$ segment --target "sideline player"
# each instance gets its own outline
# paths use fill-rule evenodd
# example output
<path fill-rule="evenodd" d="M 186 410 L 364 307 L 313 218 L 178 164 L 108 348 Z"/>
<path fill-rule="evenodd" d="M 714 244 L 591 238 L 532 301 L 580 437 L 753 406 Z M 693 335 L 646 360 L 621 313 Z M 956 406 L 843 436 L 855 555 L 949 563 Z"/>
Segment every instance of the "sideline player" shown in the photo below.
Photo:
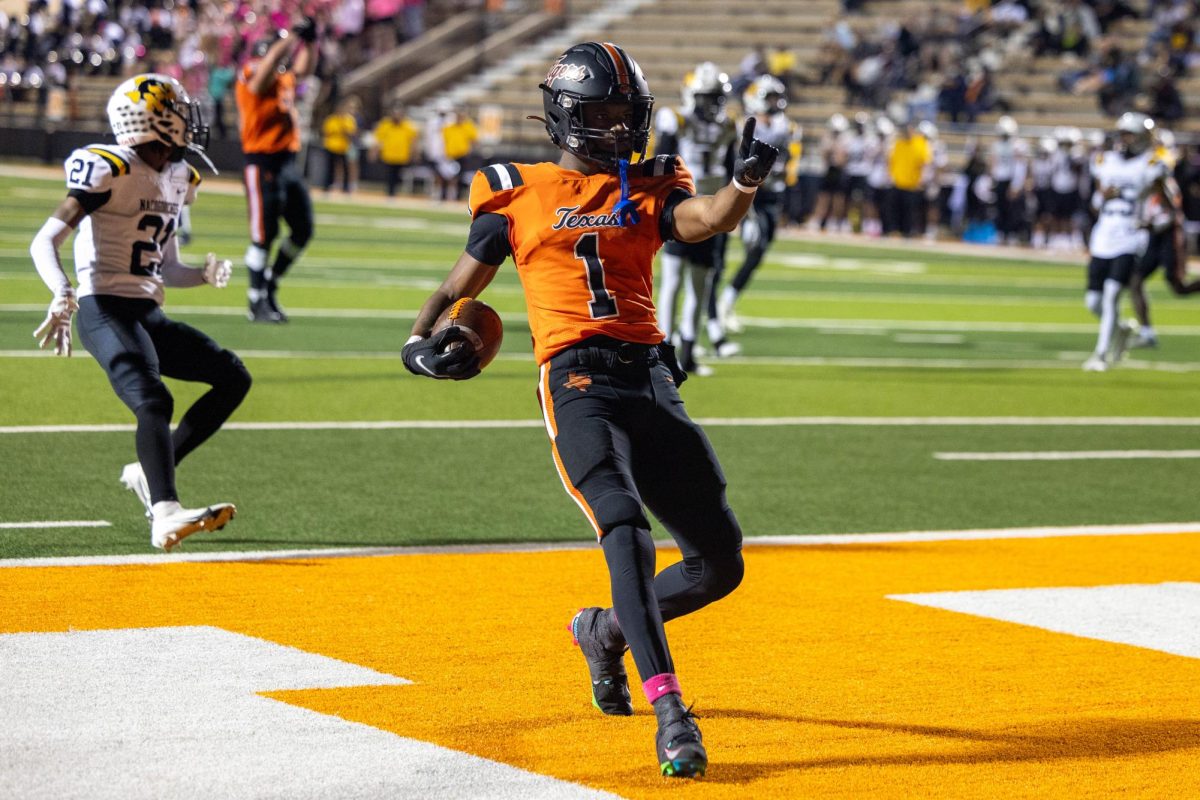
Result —
<path fill-rule="evenodd" d="M 726 105 L 732 89 L 726 75 L 712 62 L 702 62 L 685 80 L 682 94 L 683 106 L 679 110 L 664 108 L 656 114 L 655 125 L 659 145 L 657 153 L 678 153 L 691 170 L 698 191 L 711 194 L 725 184 L 727 156 L 737 137 L 735 123 L 726 114 Z M 720 233 L 697 243 L 666 241 L 660 256 L 659 324 L 667 341 L 673 343 L 676 331 L 676 311 L 680 291 L 684 289 L 684 301 L 678 325 L 680 366 L 690 374 L 707 375 L 712 369 L 695 361 L 695 352 L 702 313 L 708 308 L 718 269 L 723 267 L 728 234 Z M 718 317 L 708 319 L 707 332 L 717 358 L 731 356 L 740 352 L 740 345 L 727 340 Z"/>
<path fill-rule="evenodd" d="M 735 313 L 735 305 L 774 240 L 786 190 L 787 161 L 790 156 L 799 157 L 799 151 L 791 146 L 798 143 L 800 135 L 799 127 L 785 115 L 786 91 L 781 82 L 769 75 L 760 77 L 743 94 L 744 109 L 748 118 L 754 118 L 762 141 L 784 156 L 775 162 L 774 170 L 755 194 L 751 212 L 742 221 L 741 234 L 745 252 L 743 263 L 734 277 L 721 291 L 718 306 L 719 315 L 724 328 L 731 333 L 738 333 L 742 327 Z M 844 161 L 839 161 L 838 173 L 840 181 L 840 166 Z"/>
<path fill-rule="evenodd" d="M 1183 296 L 1200 290 L 1200 281 L 1188 282 L 1186 268 L 1186 248 L 1183 228 L 1182 193 L 1174 177 L 1176 159 L 1173 149 L 1173 135 L 1161 129 L 1155 131 L 1157 141 L 1153 157 L 1164 164 L 1169 171 L 1147 196 L 1142 208 L 1141 223 L 1146 232 L 1146 246 L 1131 277 L 1129 288 L 1131 301 L 1138 324 L 1137 329 L 1129 333 L 1129 348 L 1156 348 L 1159 340 L 1151 322 L 1149 301 L 1145 289 L 1145 282 L 1162 266 L 1169 286 L 1175 294 Z"/>
<path fill-rule="evenodd" d="M 1085 299 L 1088 309 L 1100 319 L 1099 333 L 1095 350 L 1082 366 L 1085 371 L 1107 371 L 1124 353 L 1132 329 L 1119 323 L 1119 299 L 1135 271 L 1139 254 L 1145 244 L 1141 221 L 1142 207 L 1146 197 L 1161 190 L 1170 176 L 1165 163 L 1150 149 L 1154 122 L 1144 114 L 1127 111 L 1117 122 L 1117 140 L 1114 149 L 1098 155 L 1091 168 L 1095 189 L 1092 202 L 1099 215 L 1089 241 L 1090 258 Z"/>
<path fill-rule="evenodd" d="M 244 257 L 249 272 L 248 317 L 253 322 L 282 323 L 289 319 L 277 300 L 278 283 L 301 254 L 313 235 L 314 225 L 311 198 L 295 156 L 301 149 L 300 123 L 295 100 L 296 80 L 313 73 L 317 59 L 314 44 L 317 38 L 316 22 L 308 17 L 291 31 L 281 30 L 254 43 L 249 61 L 243 66 L 236 85 L 236 100 L 241 122 L 241 141 L 245 164 L 243 177 L 247 199 L 251 243 Z M 270 261 L 272 246 L 279 233 L 280 217 L 288 224 L 289 234 L 276 250 L 274 262 Z"/>
<path fill-rule="evenodd" d="M 105 371 L 116 394 L 135 414 L 137 462 L 125 466 L 120 481 L 141 500 L 151 521 L 151 543 L 166 550 L 194 532 L 220 529 L 236 514 L 234 505 L 222 502 L 203 508 L 182 508 L 175 488 L 175 466 L 221 427 L 245 396 L 252 380 L 239 358 L 199 331 L 163 314 L 164 286 L 189 287 L 206 283 L 222 289 L 228 284 L 232 264 L 209 253 L 203 268 L 181 264 L 176 233 L 182 208 L 192 203 L 201 180 L 198 171 L 182 159 L 187 151 L 202 155 L 209 134 L 198 109 L 178 82 L 165 75 L 143 73 L 120 84 L 109 101 L 106 112 L 118 145 L 93 145 L 75 150 L 66 161 L 68 195 L 36 235 L 30 251 L 40 276 L 55 295 L 46 319 L 35 333 L 44 348 L 53 342 L 57 355 L 71 355 L 71 317 L 78 310 L 80 340 Z M 172 435 L 173 399 L 161 376 L 210 384 L 212 388 L 189 408 Z M 77 293 L 60 264 L 59 249 L 77 227 L 74 245 Z"/>
<path fill-rule="evenodd" d="M 542 85 L 546 131 L 562 152 L 557 163 L 494 164 L 479 171 L 472 181 L 470 203 L 473 220 L 466 248 L 439 289 L 423 304 L 402 354 L 405 366 L 418 376 L 463 379 L 478 375 L 478 359 L 467 346 L 446 347 L 463 336 L 455 326 L 429 336 L 438 314 L 458 298 L 479 295 L 511 254 L 523 285 L 540 374 L 539 397 L 559 477 L 596 532 L 609 567 L 613 608 L 586 608 L 572 619 L 572 630 L 591 672 L 594 704 L 606 714 L 633 714 L 622 652 L 629 647 L 658 722 L 656 750 L 663 775 L 689 777 L 705 773 L 708 759 L 695 718 L 684 702 L 662 623 L 695 611 L 733 591 L 742 580 L 741 530 L 726 499 L 724 474 L 704 433 L 687 415 L 677 388 L 685 377 L 656 322 L 652 293 L 652 257 L 665 240 L 696 242 L 733 229 L 750 208 L 757 188 L 770 173 L 778 151 L 753 138 L 754 121 L 747 121 L 730 182 L 713 195 L 694 195 L 691 176 L 677 156 L 630 163 L 648 145 L 653 99 L 640 68 L 624 49 L 610 43 L 588 42 L 571 47 L 555 62 Z M 683 560 L 654 575 L 656 554 L 646 507 L 660 520 L 682 550 Z"/>

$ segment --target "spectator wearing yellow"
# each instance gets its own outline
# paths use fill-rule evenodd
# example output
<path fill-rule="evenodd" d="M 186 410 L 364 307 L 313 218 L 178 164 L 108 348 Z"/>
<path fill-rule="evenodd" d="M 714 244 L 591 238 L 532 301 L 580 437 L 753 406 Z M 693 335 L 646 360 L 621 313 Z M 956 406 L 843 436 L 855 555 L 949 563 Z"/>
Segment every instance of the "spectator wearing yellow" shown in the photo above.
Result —
<path fill-rule="evenodd" d="M 923 178 L 932 156 L 928 141 L 907 121 L 897 126 L 897 132 L 889 157 L 889 171 L 893 184 L 893 213 L 899 230 L 906 238 L 915 234 L 920 226 L 922 217 L 920 213 L 923 196 Z"/>
<path fill-rule="evenodd" d="M 395 103 L 390 107 L 389 115 L 378 122 L 373 133 L 375 143 L 371 152 L 372 158 L 376 158 L 386 168 L 386 189 L 388 197 L 394 197 L 397 185 L 416 159 L 419 132 L 417 127 L 406 115 L 406 109 L 402 103 Z"/>
<path fill-rule="evenodd" d="M 322 142 L 326 155 L 326 173 L 323 187 L 326 192 L 330 191 L 335 181 L 335 174 L 340 174 L 343 191 L 349 194 L 352 190 L 353 178 L 350 167 L 351 154 L 355 147 L 358 133 L 358 123 L 357 116 L 361 109 L 361 101 L 355 96 L 349 96 L 341 101 L 335 111 L 325 118 L 322 127 Z"/>
<path fill-rule="evenodd" d="M 462 184 L 460 177 L 466 168 L 478 136 L 478 131 L 475 123 L 460 110 L 454 110 L 448 113 L 442 112 L 441 144 L 443 149 L 442 162 L 435 167 L 441 186 L 441 195 L 443 200 L 458 200 Z"/>

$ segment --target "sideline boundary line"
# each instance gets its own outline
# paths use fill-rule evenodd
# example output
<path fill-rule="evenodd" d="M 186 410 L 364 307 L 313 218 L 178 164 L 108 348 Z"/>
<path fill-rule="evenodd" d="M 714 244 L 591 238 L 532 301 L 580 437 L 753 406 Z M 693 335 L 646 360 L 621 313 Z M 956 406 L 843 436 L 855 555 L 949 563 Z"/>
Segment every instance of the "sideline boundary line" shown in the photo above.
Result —
<path fill-rule="evenodd" d="M 548 552 L 583 550 L 598 547 L 594 541 L 581 542 L 339 548 L 322 548 L 267 551 L 232 551 L 201 553 L 168 553 L 96 556 L 0 559 L 0 568 L 149 565 L 167 565 L 187 563 L 248 562 L 382 556 Z M 850 534 L 774 535 L 746 538 L 744 544 L 749 547 L 778 546 L 851 546 L 867 544 L 890 544 L 1073 537 L 1200 534 L 1200 521 L 1184 523 L 1080 526 Z M 655 540 L 659 549 L 672 549 L 676 545 L 671 540 Z"/>
<path fill-rule="evenodd" d="M 1200 427 L 1200 417 L 1023 417 L 1019 416 L 967 417 L 940 416 L 924 417 L 813 416 L 809 417 L 731 417 L 695 418 L 698 424 L 715 427 L 816 427 L 827 426 L 880 427 L 1001 426 L 1140 427 Z M 477 429 L 516 429 L 545 427 L 541 419 L 488 420 L 410 420 L 233 422 L 222 426 L 222 430 L 254 431 Z M 91 433 L 133 432 L 136 425 L 124 423 L 0 426 L 0 434 Z"/>

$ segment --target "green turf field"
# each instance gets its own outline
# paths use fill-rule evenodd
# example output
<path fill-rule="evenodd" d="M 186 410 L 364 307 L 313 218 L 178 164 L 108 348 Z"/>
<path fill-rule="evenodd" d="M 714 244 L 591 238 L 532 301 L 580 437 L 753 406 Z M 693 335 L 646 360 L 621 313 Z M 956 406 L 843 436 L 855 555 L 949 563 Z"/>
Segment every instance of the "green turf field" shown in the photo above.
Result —
<path fill-rule="evenodd" d="M 1151 299 L 1162 344 L 1107 374 L 1085 374 L 1078 368 L 1095 341 L 1095 324 L 1082 306 L 1082 266 L 946 252 L 898 242 L 890 248 L 781 240 L 738 308 L 748 323 L 744 356 L 717 364 L 714 376 L 690 380 L 682 391 L 693 417 L 712 420 L 708 430 L 728 473 L 730 499 L 748 535 L 1193 521 L 1196 458 L 1035 461 L 943 461 L 933 455 L 941 452 L 1182 450 L 1199 448 L 1197 373 L 1200 368 L 1200 304 L 1170 297 L 1159 277 L 1152 280 Z M 468 222 L 463 208 L 331 202 L 316 199 L 317 237 L 281 294 L 294 321 L 285 327 L 251 326 L 244 318 L 244 273 L 224 292 L 206 287 L 168 291 L 168 313 L 197 326 L 243 356 L 256 382 L 234 423 L 324 422 L 318 429 L 234 429 L 223 431 L 181 465 L 178 482 L 184 504 L 234 501 L 240 516 L 224 532 L 187 541 L 191 551 L 493 541 L 587 541 L 590 530 L 554 474 L 534 392 L 536 377 L 518 282 L 510 261 L 483 297 L 506 317 L 503 355 L 479 379 L 460 384 L 420 380 L 406 373 L 397 357 L 415 311 L 460 253 Z M 121 465 L 135 458 L 130 431 L 13 432 L 13 427 L 128 424 L 133 420 L 84 351 L 67 361 L 36 353 L 32 336 L 49 298 L 27 255 L 30 238 L 64 194 L 60 181 L 0 174 L 0 428 L 0 524 L 0 557 L 141 552 L 150 548 L 138 501 L 117 483 Z M 211 249 L 238 262 L 247 242 L 244 200 L 215 189 L 202 194 L 193 212 L 195 238 L 183 255 L 195 264 Z M 1126 424 L 863 424 L 863 418 L 1129 417 Z M 513 425 L 346 429 L 337 422 L 512 421 Z M 64 520 L 106 521 L 107 528 L 17 528 L 10 523 Z M 199 387 L 172 383 L 178 415 Z M 1180 425 L 1133 425 L 1149 417 L 1189 417 Z M 729 251 L 732 270 L 741 259 L 736 240 Z"/>

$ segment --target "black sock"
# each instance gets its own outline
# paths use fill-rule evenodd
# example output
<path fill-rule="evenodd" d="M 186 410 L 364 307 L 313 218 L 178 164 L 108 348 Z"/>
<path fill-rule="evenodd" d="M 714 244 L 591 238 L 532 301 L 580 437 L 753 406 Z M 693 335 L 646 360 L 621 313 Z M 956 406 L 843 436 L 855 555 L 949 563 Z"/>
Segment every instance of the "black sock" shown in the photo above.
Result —
<path fill-rule="evenodd" d="M 600 541 L 609 567 L 614 611 L 620 620 L 620 629 L 629 646 L 639 673 L 643 680 L 665 673 L 674 673 L 674 668 L 654 591 L 655 547 L 648 530 L 628 525 L 621 525 L 608 532 Z"/>
<path fill-rule="evenodd" d="M 135 411 L 137 426 L 135 437 L 138 460 L 146 476 L 152 503 L 178 499 L 175 483 L 175 465 L 170 424 L 173 407 L 169 394 L 165 400 L 152 400 L 143 404 Z"/>

